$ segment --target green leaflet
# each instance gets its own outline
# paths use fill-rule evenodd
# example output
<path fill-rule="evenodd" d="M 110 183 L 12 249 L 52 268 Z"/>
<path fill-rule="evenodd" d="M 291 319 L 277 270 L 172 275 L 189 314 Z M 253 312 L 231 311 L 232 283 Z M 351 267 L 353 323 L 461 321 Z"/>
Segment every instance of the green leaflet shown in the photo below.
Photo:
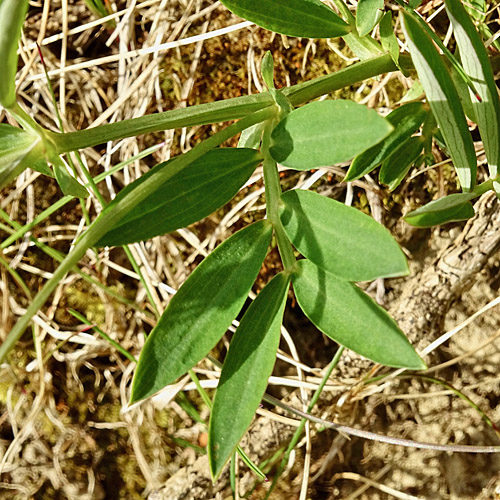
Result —
<path fill-rule="evenodd" d="M 379 142 L 392 131 L 392 126 L 374 111 L 352 101 L 338 100 L 315 101 L 293 111 L 282 120 L 274 129 L 271 136 L 271 142 L 270 153 L 275 161 L 287 167 L 299 170 L 305 170 L 338 163 L 349 160 L 371 146 Z"/>
<path fill-rule="evenodd" d="M 474 147 L 457 91 L 454 86 L 450 75 L 446 67 L 432 41 L 422 28 L 413 18 L 403 11 L 404 29 L 414 64 L 432 110 L 444 138 L 463 190 L 468 192 L 475 187 L 477 165 Z"/>
<path fill-rule="evenodd" d="M 261 74 L 264 81 L 266 85 L 269 90 L 275 88 L 274 81 L 274 62 L 272 54 L 269 50 L 264 55 L 261 62 Z"/>
<path fill-rule="evenodd" d="M 382 17 L 384 9 L 384 0 L 359 0 L 358 3 L 356 13 L 356 26 L 359 36 L 362 37 L 368 34 L 375 27 Z"/>
<path fill-rule="evenodd" d="M 38 159 L 40 153 L 40 138 L 21 129 L 7 124 L 0 124 L 0 188 L 2 188 L 29 166 L 28 158 Z"/>
<path fill-rule="evenodd" d="M 243 148 L 258 149 L 260 146 L 262 134 L 264 128 L 265 122 L 260 122 L 242 131 L 239 139 L 237 147 L 239 148 Z"/>
<path fill-rule="evenodd" d="M 297 265 L 297 271 L 292 280 L 298 304 L 312 323 L 326 335 L 340 344 L 375 362 L 394 367 L 403 367 L 409 369 L 425 369 L 425 365 L 390 315 L 354 284 L 345 281 L 318 267 L 308 260 L 300 260 Z"/>
<path fill-rule="evenodd" d="M 233 452 L 252 420 L 264 393 L 275 362 L 280 336 L 280 330 L 289 284 L 289 277 L 280 272 L 260 293 L 246 312 L 233 338 L 223 367 L 210 418 L 208 452 L 211 473 L 214 480 L 219 476 L 225 464 Z"/>
<path fill-rule="evenodd" d="M 141 353 L 132 385 L 131 403 L 151 396 L 178 378 L 200 361 L 217 343 L 240 311 L 257 276 L 271 240 L 272 226 L 268 221 L 259 221 L 237 232 L 213 251 L 193 272 L 171 300 L 158 323 L 149 336 Z"/>
<path fill-rule="evenodd" d="M 3 0 L 0 3 L 0 55 L 0 103 L 4 108 L 9 108 L 14 105 L 16 100 L 15 91 L 15 78 L 17 71 L 17 65 L 18 57 L 17 55 L 18 43 L 28 6 L 28 0 Z"/>
<path fill-rule="evenodd" d="M 474 209 L 469 201 L 479 196 L 477 193 L 460 193 L 447 196 L 431 202 L 406 215 L 403 220 L 416 227 L 429 227 L 446 223 L 464 220 L 468 219 L 474 215 Z"/>
<path fill-rule="evenodd" d="M 262 27 L 272 31 L 290 36 L 312 38 L 328 38 L 339 37 L 346 34 L 350 31 L 350 26 L 346 23 L 329 8 L 318 0 L 221 0 L 222 4 L 236 15 L 253 22 Z"/>
<path fill-rule="evenodd" d="M 80 184 L 75 178 L 70 175 L 61 159 L 58 163 L 54 163 L 53 166 L 56 180 L 64 195 L 68 195 L 83 198 L 89 197 L 89 194 L 85 187 Z"/>
<path fill-rule="evenodd" d="M 402 70 L 399 64 L 399 60 L 400 50 L 398 40 L 394 31 L 392 24 L 392 15 L 391 11 L 387 11 L 383 16 L 381 20 L 379 25 L 380 29 L 380 36 L 382 48 L 389 53 L 392 59 L 401 71 Z"/>
<path fill-rule="evenodd" d="M 389 187 L 390 191 L 392 191 L 399 185 L 406 175 L 412 165 L 418 158 L 424 147 L 425 138 L 421 136 L 416 136 L 409 139 L 399 148 L 384 161 L 381 167 L 379 175 L 379 181 Z"/>
<path fill-rule="evenodd" d="M 162 184 L 158 183 L 156 191 L 128 212 L 124 214 L 119 222 L 97 242 L 97 246 L 107 246 L 122 245 L 147 239 L 170 232 L 193 223 L 207 216 L 230 200 L 248 179 L 261 160 L 257 150 L 242 148 L 222 148 L 212 150 L 180 171 Z M 126 196 L 133 196 L 134 191 L 141 190 L 146 179 L 158 175 L 161 169 L 169 168 L 169 163 L 175 159 L 162 163 L 122 190 L 105 211 L 110 211 Z"/>
<path fill-rule="evenodd" d="M 372 218 L 353 208 L 313 192 L 300 190 L 291 190 L 283 193 L 280 215 L 286 234 L 294 246 L 307 258 L 320 267 L 348 281 L 366 281 L 381 277 L 393 277 L 409 274 L 405 257 L 398 245 L 389 232 Z"/>
<path fill-rule="evenodd" d="M 469 91 L 476 121 L 482 138 L 489 167 L 490 177 L 495 177 L 498 173 L 500 150 L 500 101 L 488 55 L 480 36 L 477 32 L 472 21 L 460 1 L 456 0 L 446 0 L 445 3 L 447 12 L 453 27 L 453 31 L 459 48 L 461 61 L 465 71 L 473 81 L 476 89 L 481 98 L 481 102 Z"/>
<path fill-rule="evenodd" d="M 393 132 L 380 142 L 357 156 L 353 160 L 344 180 L 350 182 L 360 178 L 375 169 L 386 159 L 406 142 L 411 135 L 420 127 L 425 119 L 427 112 L 422 103 L 418 102 L 412 102 L 399 107 L 390 113 L 386 118 L 387 120 L 394 128 Z"/>

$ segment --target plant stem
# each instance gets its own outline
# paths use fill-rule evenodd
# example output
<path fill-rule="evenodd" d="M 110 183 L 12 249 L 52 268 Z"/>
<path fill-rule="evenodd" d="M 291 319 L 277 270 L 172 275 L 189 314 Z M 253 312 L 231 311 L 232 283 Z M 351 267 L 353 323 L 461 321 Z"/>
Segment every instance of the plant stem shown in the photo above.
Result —
<path fill-rule="evenodd" d="M 240 97 L 198 105 L 183 109 L 178 109 L 104 125 L 79 131 L 61 134 L 47 131 L 46 134 L 55 145 L 58 154 L 97 145 L 110 141 L 163 130 L 222 122 L 241 118 L 262 109 L 273 105 L 274 101 L 269 92 Z M 293 105 L 298 105 L 315 98 L 380 74 L 398 70 L 388 53 L 358 63 L 338 71 L 289 88 L 283 89 L 283 93 L 289 98 Z M 409 59 L 402 56 L 402 60 L 408 63 Z"/>
<path fill-rule="evenodd" d="M 267 121 L 263 134 L 261 151 L 264 158 L 263 165 L 265 188 L 267 217 L 273 226 L 277 241 L 279 250 L 285 270 L 291 270 L 296 262 L 291 244 L 282 225 L 279 213 L 279 207 L 281 199 L 281 189 L 277 167 L 276 163 L 269 153 L 271 131 L 275 124 L 274 118 Z"/>
<path fill-rule="evenodd" d="M 22 335 L 29 323 L 33 315 L 37 313 L 66 274 L 83 256 L 88 248 L 94 245 L 112 227 L 122 218 L 123 214 L 132 209 L 149 196 L 157 187 L 158 183 L 163 183 L 178 173 L 188 165 L 246 128 L 272 117 L 275 111 L 273 107 L 250 115 L 218 132 L 191 150 L 171 162 L 168 168 L 161 170 L 161 174 L 151 178 L 151 182 L 145 181 L 141 190 L 136 190 L 133 196 L 125 197 L 110 210 L 104 210 L 101 214 L 81 237 L 74 247 L 34 299 L 24 315 L 20 318 L 5 340 L 0 346 L 0 363 L 4 361 L 6 356 Z"/>

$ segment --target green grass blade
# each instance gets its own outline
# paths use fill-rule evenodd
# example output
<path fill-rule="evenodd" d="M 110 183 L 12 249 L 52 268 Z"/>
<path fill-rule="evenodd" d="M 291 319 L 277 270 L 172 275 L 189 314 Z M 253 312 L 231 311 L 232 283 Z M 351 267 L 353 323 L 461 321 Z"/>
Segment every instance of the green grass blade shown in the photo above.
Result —
<path fill-rule="evenodd" d="M 281 272 L 262 290 L 246 312 L 233 338 L 223 367 L 210 418 L 208 451 L 211 474 L 214 480 L 218 477 L 252 420 L 264 393 L 275 362 L 280 336 L 280 331 L 290 278 Z"/>
<path fill-rule="evenodd" d="M 207 216 L 229 201 L 249 178 L 261 160 L 258 151 L 252 149 L 236 148 L 223 148 L 212 150 L 186 167 L 163 183 L 158 182 L 155 191 L 131 210 L 123 214 L 122 219 L 116 224 L 97 242 L 97 246 L 116 246 L 144 240 L 170 232 L 193 223 Z M 143 189 L 143 183 L 161 174 L 161 169 L 168 169 L 173 159 L 155 167 L 136 181 L 124 188 L 105 210 L 114 211 L 124 197 L 134 197 L 134 193 Z"/>
<path fill-rule="evenodd" d="M 338 278 L 334 275 L 321 269 L 308 260 L 300 260 L 297 266 L 298 270 L 293 279 L 294 290 L 299 305 L 309 319 L 326 335 L 340 344 L 375 362 L 390 366 L 411 369 L 424 369 L 425 365 L 396 323 L 383 308 L 378 305 L 366 294 L 355 285 Z"/>
<path fill-rule="evenodd" d="M 283 193 L 280 217 L 288 237 L 294 246 L 307 258 L 320 267 L 348 281 L 366 281 L 381 277 L 394 277 L 408 274 L 408 267 L 403 253 L 387 229 L 370 217 L 353 208 L 313 192 L 300 190 L 291 190 Z"/>
<path fill-rule="evenodd" d="M 392 131 L 392 126 L 374 111 L 364 106 L 351 101 L 339 100 L 329 100 L 318 102 L 313 102 L 293 111 L 276 126 L 272 133 L 270 152 L 275 161 L 293 169 L 306 170 L 349 160 L 366 149 L 379 142 Z"/>
<path fill-rule="evenodd" d="M 457 91 L 454 86 L 450 75 L 445 65 L 432 41 L 419 24 L 410 15 L 403 11 L 403 25 L 413 61 L 429 102 L 440 128 L 461 184 L 463 191 L 471 191 L 475 187 L 477 164 L 474 147 Z"/>
<path fill-rule="evenodd" d="M 470 96 L 475 116 L 483 142 L 488 162 L 490 177 L 497 177 L 500 158 L 500 101 L 493 73 L 486 50 L 480 36 L 476 30 L 472 21 L 460 1 L 456 0 L 446 0 L 445 3 L 447 12 L 453 27 L 454 35 L 459 49 L 461 62 L 466 73 L 473 80 L 476 90 L 480 97 L 479 102 L 470 90 Z"/>
<path fill-rule="evenodd" d="M 244 303 L 264 259 L 271 240 L 272 226 L 268 221 L 259 221 L 237 232 L 210 254 L 194 271 L 172 299 L 158 323 L 149 336 L 140 356 L 138 366 L 132 384 L 131 403 L 152 395 L 174 381 L 202 359 L 218 342 L 240 310 Z"/>
<path fill-rule="evenodd" d="M 290 36 L 312 38 L 328 38 L 339 37 L 346 34 L 350 31 L 350 27 L 331 9 L 318 0 L 221 0 L 222 4 L 232 12 L 241 17 L 253 22 L 266 29 Z"/>

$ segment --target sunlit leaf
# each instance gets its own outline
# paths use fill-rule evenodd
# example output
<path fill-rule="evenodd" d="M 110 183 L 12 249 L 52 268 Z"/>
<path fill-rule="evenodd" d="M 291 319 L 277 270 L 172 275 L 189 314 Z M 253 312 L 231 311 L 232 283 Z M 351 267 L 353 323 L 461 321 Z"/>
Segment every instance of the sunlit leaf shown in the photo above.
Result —
<path fill-rule="evenodd" d="M 270 152 L 275 161 L 293 169 L 305 170 L 333 164 L 349 160 L 371 146 L 379 142 L 392 131 L 392 126 L 375 112 L 362 105 L 350 101 L 340 100 L 328 100 L 319 102 L 313 102 L 293 111 L 276 126 L 272 133 L 272 140 Z"/>
<path fill-rule="evenodd" d="M 260 146 L 262 134 L 264 128 L 265 122 L 260 122 L 248 128 L 243 130 L 240 136 L 237 147 L 239 148 L 243 148 L 258 149 Z"/>
<path fill-rule="evenodd" d="M 387 229 L 365 214 L 353 208 L 313 192 L 300 190 L 291 190 L 283 193 L 280 217 L 288 237 L 294 246 L 306 257 L 319 266 L 348 281 L 366 281 L 381 277 L 390 277 L 406 275 L 408 271 L 406 260 L 400 248 Z"/>
<path fill-rule="evenodd" d="M 363 37 L 369 33 L 376 25 L 380 20 L 383 14 L 384 8 L 384 0 L 359 0 L 358 3 L 356 13 L 356 26 L 359 36 Z"/>
<path fill-rule="evenodd" d="M 223 367 L 210 418 L 208 453 L 212 478 L 217 478 L 251 422 L 264 393 L 275 362 L 280 336 L 280 330 L 289 284 L 289 278 L 281 272 L 260 292 L 243 317 L 232 340 Z"/>
<path fill-rule="evenodd" d="M 446 223 L 464 220 L 468 219 L 474 215 L 474 210 L 470 201 L 479 195 L 475 193 L 457 193 L 433 201 L 404 216 L 404 220 L 410 224 L 417 227 L 430 227 Z"/>
<path fill-rule="evenodd" d="M 478 125 L 485 151 L 491 177 L 497 177 L 500 158 L 500 101 L 493 73 L 486 50 L 480 36 L 477 32 L 472 21 L 459 0 L 446 0 L 445 3 L 448 15 L 452 24 L 455 38 L 459 48 L 461 62 L 465 71 L 473 81 L 481 100 L 480 102 L 469 89 L 470 98 L 474 111 L 474 118 Z M 483 4 L 476 7 L 484 8 Z"/>
<path fill-rule="evenodd" d="M 445 141 L 463 190 L 470 191 L 475 186 L 477 164 L 474 147 L 457 91 L 454 86 L 450 75 L 433 42 L 420 25 L 410 16 L 403 11 L 403 25 L 413 61 L 430 105 Z"/>
<path fill-rule="evenodd" d="M 3 107 L 8 108 L 12 106 L 16 101 L 15 90 L 15 79 L 17 71 L 17 65 L 18 57 L 17 53 L 19 40 L 22 28 L 28 7 L 28 0 L 2 0 L 0 3 L 0 55 L 0 103 Z"/>
<path fill-rule="evenodd" d="M 156 191 L 130 211 L 122 215 L 120 222 L 98 241 L 97 246 L 110 246 L 126 244 L 147 239 L 170 232 L 193 223 L 207 216 L 230 200 L 248 179 L 261 160 L 258 151 L 242 148 L 223 148 L 212 150 L 192 163 L 162 184 L 158 183 Z M 125 196 L 133 196 L 134 191 L 142 189 L 142 185 L 145 180 L 158 174 L 161 169 L 169 169 L 169 161 L 157 166 L 121 191 L 105 211 L 111 211 Z"/>
<path fill-rule="evenodd" d="M 297 271 L 293 278 L 293 286 L 298 304 L 312 323 L 326 335 L 340 344 L 375 362 L 394 367 L 402 367 L 410 369 L 424 369 L 425 365 L 396 323 L 385 310 L 375 303 L 371 298 L 355 285 L 345 281 L 318 267 L 308 260 L 300 260 L 297 265 Z"/>
<path fill-rule="evenodd" d="M 312 38 L 328 38 L 339 37 L 346 34 L 350 31 L 350 26 L 346 23 L 329 8 L 318 0 L 221 0 L 222 4 L 237 15 L 269 30 L 290 36 Z"/>
<path fill-rule="evenodd" d="M 380 182 L 387 185 L 391 191 L 399 185 L 406 175 L 414 162 L 417 160 L 424 147 L 424 139 L 421 135 L 416 137 L 412 137 L 396 151 L 387 158 L 383 163 L 380 170 L 379 177 Z"/>
<path fill-rule="evenodd" d="M 358 179 L 375 169 L 387 158 L 405 143 L 418 128 L 422 125 L 427 113 L 422 103 L 418 102 L 412 102 L 399 107 L 390 113 L 386 118 L 389 123 L 394 126 L 393 132 L 386 137 L 382 141 L 363 152 L 354 158 L 344 180 L 348 182 Z"/>
<path fill-rule="evenodd" d="M 132 386 L 131 403 L 152 395 L 174 381 L 201 360 L 216 344 L 224 334 L 241 309 L 256 278 L 271 240 L 272 226 L 268 221 L 259 221 L 237 232 L 213 251 L 193 272 L 171 300 L 158 323 L 149 336 L 141 353 Z"/>

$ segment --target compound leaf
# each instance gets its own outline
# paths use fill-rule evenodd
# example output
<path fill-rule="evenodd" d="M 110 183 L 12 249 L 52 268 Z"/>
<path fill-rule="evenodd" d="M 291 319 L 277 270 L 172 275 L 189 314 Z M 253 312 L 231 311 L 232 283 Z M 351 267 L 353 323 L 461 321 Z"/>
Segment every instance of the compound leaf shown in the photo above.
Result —
<path fill-rule="evenodd" d="M 248 179 L 261 160 L 259 152 L 252 149 L 240 148 L 223 148 L 210 151 L 197 160 L 193 162 L 162 184 L 158 184 L 156 191 L 128 212 L 124 214 L 118 224 L 112 228 L 97 242 L 97 246 L 107 246 L 122 245 L 144 240 L 170 232 L 193 223 L 207 216 L 230 200 Z M 141 190 L 145 180 L 158 174 L 161 169 L 169 168 L 169 161 L 158 165 L 133 183 L 124 188 L 105 210 L 110 211 L 126 196 L 134 196 L 134 191 Z"/>
<path fill-rule="evenodd" d="M 270 152 L 275 161 L 290 168 L 300 170 L 307 170 L 346 161 L 380 141 L 392 131 L 392 126 L 375 112 L 362 105 L 347 100 L 327 100 L 319 102 L 313 102 L 293 111 L 278 123 L 272 132 Z"/>
<path fill-rule="evenodd" d="M 313 192 L 301 190 L 289 190 L 282 195 L 282 205 L 280 211 L 280 217 L 287 235 L 294 246 L 307 258 L 320 267 L 346 280 L 353 281 L 366 281 L 381 277 L 394 277 L 408 274 L 408 267 L 403 253 L 387 229 L 365 214 L 353 208 Z"/>
<path fill-rule="evenodd" d="M 148 338 L 141 353 L 132 385 L 131 402 L 138 401 L 154 394 L 181 376 L 202 359 L 217 343 L 240 311 L 257 276 L 271 240 L 272 226 L 268 221 L 259 221 L 237 232 L 213 251 L 193 272 L 171 300 L 167 308 Z"/>
<path fill-rule="evenodd" d="M 403 367 L 409 369 L 425 369 L 425 365 L 390 315 L 354 284 L 347 282 L 320 268 L 308 260 L 300 260 L 297 265 L 297 271 L 292 280 L 298 304 L 312 323 L 326 335 L 340 344 L 375 362 L 394 367 Z"/>
<path fill-rule="evenodd" d="M 284 273 L 280 273 L 271 280 L 255 299 L 243 317 L 232 340 L 222 371 L 210 418 L 209 430 L 208 453 L 212 478 L 217 478 L 225 464 L 233 452 L 252 420 L 264 393 L 275 362 L 280 336 L 280 329 L 290 280 Z"/>
<path fill-rule="evenodd" d="M 463 191 L 472 191 L 476 181 L 477 164 L 474 147 L 460 100 L 450 75 L 433 42 L 416 20 L 403 11 L 403 26 L 409 46 L 412 59 L 432 110 L 438 123 L 461 184 Z"/>
<path fill-rule="evenodd" d="M 289 36 L 312 38 L 330 38 L 343 36 L 351 30 L 350 26 L 346 23 L 328 7 L 318 0 L 221 0 L 221 3 L 233 13 L 266 29 Z"/>
<path fill-rule="evenodd" d="M 412 102 L 399 107 L 390 113 L 386 118 L 389 123 L 394 126 L 393 132 L 380 142 L 357 156 L 353 160 L 344 180 L 350 182 L 358 179 L 375 169 L 386 159 L 406 142 L 411 136 L 422 124 L 425 119 L 427 112 L 422 103 L 418 102 Z"/>

